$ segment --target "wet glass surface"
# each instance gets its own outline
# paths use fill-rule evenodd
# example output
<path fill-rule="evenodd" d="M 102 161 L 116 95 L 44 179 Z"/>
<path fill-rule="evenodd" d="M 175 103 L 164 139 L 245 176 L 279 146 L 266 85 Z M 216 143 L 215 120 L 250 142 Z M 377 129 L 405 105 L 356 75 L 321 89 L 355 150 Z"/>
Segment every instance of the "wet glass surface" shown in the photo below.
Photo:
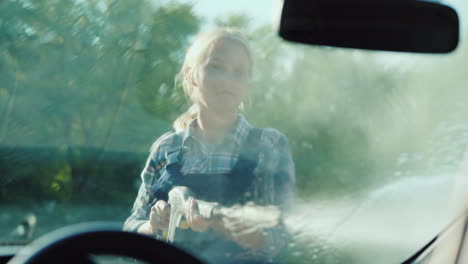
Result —
<path fill-rule="evenodd" d="M 269 23 L 273 5 L 266 1 L 252 3 L 239 1 L 234 5 L 211 1 L 42 1 L 10 0 L 0 3 L 0 147 L 0 212 L 0 241 L 7 243 L 23 243 L 63 226 L 86 221 L 105 220 L 124 222 L 130 211 L 141 183 L 140 174 L 154 140 L 170 129 L 175 118 L 188 108 L 181 86 L 174 86 L 174 77 L 180 69 L 185 50 L 197 32 L 219 25 L 240 27 L 250 41 L 254 64 L 250 91 L 240 112 L 255 126 L 276 128 L 287 136 L 295 163 L 297 200 L 283 221 L 292 237 L 286 251 L 287 263 L 374 263 L 396 263 L 405 260 L 434 237 L 454 216 L 460 201 L 460 184 L 466 176 L 460 169 L 468 143 L 468 97 L 466 64 L 468 53 L 466 24 L 467 4 L 459 0 L 449 2 L 459 13 L 462 22 L 460 46 L 455 52 L 444 55 L 430 55 L 364 51 L 308 46 L 286 43 L 277 37 Z M 32 214 L 36 219 L 34 232 L 22 230 L 21 225 Z"/>

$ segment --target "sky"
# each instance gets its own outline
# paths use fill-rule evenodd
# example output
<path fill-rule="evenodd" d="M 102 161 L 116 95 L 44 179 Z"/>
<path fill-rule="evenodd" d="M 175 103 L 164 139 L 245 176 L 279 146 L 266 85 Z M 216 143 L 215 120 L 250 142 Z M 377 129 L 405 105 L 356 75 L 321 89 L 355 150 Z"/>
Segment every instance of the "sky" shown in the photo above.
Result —
<path fill-rule="evenodd" d="M 242 12 L 251 15 L 254 23 L 262 24 L 271 23 L 273 20 L 275 10 L 281 0 L 240 0 L 230 1 L 208 0 L 183 0 L 186 2 L 190 2 L 195 3 L 195 9 L 197 13 L 211 20 L 216 17 L 227 13 L 238 12 Z M 464 24 L 464 28 L 467 28 L 468 20 L 468 0 L 446 0 L 441 2 L 454 6 L 458 10 L 463 24 Z"/>
<path fill-rule="evenodd" d="M 240 12 L 248 14 L 253 19 L 252 21 L 254 25 L 260 25 L 272 23 L 276 14 L 278 14 L 278 8 L 280 5 L 281 0 L 234 0 L 230 1 L 208 0 L 180 0 L 180 1 L 193 3 L 195 11 L 197 14 L 203 17 L 208 21 L 213 21 L 214 18 L 227 14 L 235 12 L 236 13 Z M 442 0 L 441 2 L 454 7 L 458 12 L 461 22 L 461 31 L 465 33 L 468 29 L 468 0 Z M 393 64 L 395 63 L 402 64 L 402 60 L 407 61 L 410 57 L 412 61 L 414 58 L 405 53 L 400 55 L 393 53 L 389 53 L 387 57 L 382 51 L 382 59 L 388 63 Z M 210 23 L 204 26 L 210 26 Z"/>
<path fill-rule="evenodd" d="M 251 21 L 255 24 L 266 24 L 272 22 L 273 14 L 273 2 L 277 2 L 274 0 L 237 0 L 233 1 L 205 0 L 189 0 L 185 1 L 195 3 L 195 11 L 199 14 L 205 17 L 209 20 L 213 20 L 213 18 L 227 14 L 235 12 L 236 13 L 244 13 L 249 15 L 253 20 Z"/>
<path fill-rule="evenodd" d="M 451 6 L 452 6 L 456 9 L 461 21 L 462 26 L 462 30 L 466 32 L 468 28 L 468 1 L 466 0 L 448 0 L 443 2 Z"/>
<path fill-rule="evenodd" d="M 274 20 L 275 15 L 280 14 L 278 12 L 280 4 L 283 0 L 233 0 L 229 1 L 211 0 L 177 0 L 183 2 L 193 3 L 195 11 L 200 16 L 205 17 L 208 22 L 213 21 L 214 18 L 231 13 L 244 13 L 250 16 L 254 25 L 258 25 L 271 24 Z M 468 0 L 443 0 L 440 2 L 453 6 L 458 12 L 460 16 L 462 24 L 462 30 L 465 31 L 468 26 Z M 162 4 L 165 2 L 170 2 L 173 0 L 148 0 L 158 4 Z"/>

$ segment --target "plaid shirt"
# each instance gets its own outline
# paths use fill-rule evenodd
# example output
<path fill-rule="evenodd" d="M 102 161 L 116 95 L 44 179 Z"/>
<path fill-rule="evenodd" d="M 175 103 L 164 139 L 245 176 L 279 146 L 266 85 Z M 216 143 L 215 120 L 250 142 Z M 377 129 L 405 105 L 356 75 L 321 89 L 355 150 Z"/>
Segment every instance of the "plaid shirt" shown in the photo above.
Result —
<path fill-rule="evenodd" d="M 267 128 L 262 130 L 259 145 L 259 153 L 257 165 L 253 172 L 255 176 L 254 183 L 254 192 L 252 196 L 252 201 L 260 205 L 278 205 L 283 211 L 288 209 L 293 201 L 295 185 L 295 172 L 291 153 L 285 136 L 275 129 Z M 198 123 L 194 120 L 190 123 L 189 128 L 181 133 L 184 152 L 181 162 L 181 174 L 217 174 L 230 172 L 239 157 L 240 147 L 247 138 L 252 125 L 240 114 L 235 124 L 221 143 L 216 146 L 207 149 L 194 135 L 194 129 Z M 141 174 L 142 182 L 130 216 L 124 224 L 124 230 L 137 231 L 140 226 L 149 219 L 150 209 L 156 200 L 148 190 L 158 179 L 165 169 L 165 164 L 172 161 L 167 159 L 167 154 L 180 149 L 180 145 L 177 145 L 176 133 L 172 132 L 161 136 L 153 145 L 145 167 Z M 265 250 L 271 253 L 284 246 L 285 239 L 281 235 L 285 233 L 283 226 L 265 231 Z"/>

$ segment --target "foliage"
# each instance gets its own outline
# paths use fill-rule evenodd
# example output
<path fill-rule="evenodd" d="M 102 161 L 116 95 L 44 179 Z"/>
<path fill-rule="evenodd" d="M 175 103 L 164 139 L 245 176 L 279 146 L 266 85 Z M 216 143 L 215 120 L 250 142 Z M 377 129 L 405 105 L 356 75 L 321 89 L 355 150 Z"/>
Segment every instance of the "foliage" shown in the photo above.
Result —
<path fill-rule="evenodd" d="M 3 74 L 0 84 L 0 144 L 17 148 L 8 148 L 5 163 L 28 166 L 27 162 L 14 162 L 22 147 L 54 147 L 62 151 L 55 158 L 60 166 L 44 164 L 44 173 L 40 173 L 41 168 L 13 171 L 3 168 L 9 173 L 3 176 L 1 188 L 14 188 L 29 180 L 32 185 L 39 183 L 46 197 L 64 199 L 68 196 L 58 184 L 58 179 L 90 184 L 95 181 L 93 174 L 71 176 L 78 168 L 104 165 L 106 157 L 106 150 L 130 150 L 138 153 L 146 151 L 154 138 L 168 129 L 170 120 L 174 119 L 185 99 L 181 91 L 173 91 L 173 80 L 189 38 L 198 30 L 200 22 L 193 12 L 191 5 L 172 2 L 159 6 L 146 1 L 33 1 L 2 1 L 0 30 L 2 39 L 0 46 L 0 68 Z M 92 160 L 94 165 L 84 160 L 72 161 L 67 153 L 81 151 L 79 147 L 94 147 Z M 71 184 L 79 189 L 70 192 L 77 196 L 87 188 L 81 184 Z M 137 179 L 136 175 L 118 175 L 129 179 Z M 70 168 L 70 162 L 75 162 L 76 168 Z M 48 174 L 51 180 L 44 180 L 44 174 Z M 133 165 L 139 167 L 144 160 Z M 33 158 L 22 156 L 21 160 Z M 106 179 L 109 183 L 117 179 Z M 145 111 L 153 115 L 152 119 Z"/>

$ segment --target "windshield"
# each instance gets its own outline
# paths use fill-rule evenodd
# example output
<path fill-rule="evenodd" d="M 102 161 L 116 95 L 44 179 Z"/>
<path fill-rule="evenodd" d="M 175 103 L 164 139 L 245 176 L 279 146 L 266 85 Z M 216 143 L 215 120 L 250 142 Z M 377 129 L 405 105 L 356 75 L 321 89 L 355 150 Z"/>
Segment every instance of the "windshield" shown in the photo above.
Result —
<path fill-rule="evenodd" d="M 252 202 L 276 221 L 259 224 L 264 234 L 279 227 L 287 237 L 282 251 L 266 249 L 269 255 L 281 254 L 285 263 L 374 263 L 377 255 L 380 263 L 397 263 L 406 259 L 428 242 L 452 220 L 459 204 L 457 185 L 468 142 L 468 97 L 466 67 L 468 52 L 466 24 L 468 4 L 461 0 L 453 0 L 448 3 L 458 11 L 462 24 L 459 48 L 450 54 L 439 55 L 368 51 L 293 44 L 280 40 L 272 26 L 276 5 L 269 1 L 131 1 L 45 1 L 7 0 L 0 3 L 0 177 L 0 241 L 4 244 L 23 244 L 60 227 L 90 221 L 105 220 L 128 224 L 129 216 L 143 217 L 146 213 L 136 214 L 139 199 L 144 201 L 145 186 L 157 193 L 156 181 L 168 172 L 172 150 L 188 149 L 179 161 L 181 175 L 219 175 L 211 186 L 211 178 L 178 183 L 199 188 L 210 195 L 193 194 L 196 200 L 221 203 L 228 217 L 235 217 L 237 200 L 214 194 L 220 179 L 228 179 L 241 157 L 254 160 L 253 167 L 242 175 L 273 177 L 277 181 L 244 192 L 243 202 Z M 212 33 L 201 41 L 200 33 L 226 27 L 236 28 L 235 32 Z M 125 228 L 140 232 L 144 222 L 134 222 Z M 204 260 L 211 258 L 202 251 L 192 251 Z M 196 234 L 205 232 L 203 223 L 194 228 Z M 167 238 L 162 229 L 153 233 L 161 239 Z M 173 123 L 185 114 L 189 122 Z M 243 248 L 255 245 L 232 240 Z M 242 132 L 251 127 L 260 134 Z M 184 231 L 177 227 L 175 239 Z M 271 196 L 272 205 L 262 198 Z M 229 135 L 233 140 L 229 144 L 224 141 Z M 162 196 L 155 196 L 153 206 Z"/>

